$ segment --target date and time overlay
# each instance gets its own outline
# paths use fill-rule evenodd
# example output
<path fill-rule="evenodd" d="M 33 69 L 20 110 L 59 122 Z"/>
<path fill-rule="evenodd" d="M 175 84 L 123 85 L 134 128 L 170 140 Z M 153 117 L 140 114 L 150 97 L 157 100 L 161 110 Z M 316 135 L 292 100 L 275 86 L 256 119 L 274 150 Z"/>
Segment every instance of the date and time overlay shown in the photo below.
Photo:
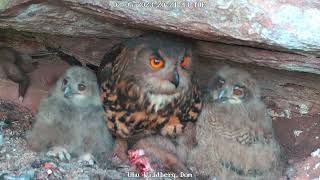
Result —
<path fill-rule="evenodd" d="M 109 1 L 109 5 L 112 7 L 119 7 L 124 8 L 122 7 L 137 8 L 179 8 L 202 8 L 206 7 L 206 3 L 202 1 L 188 2 L 190 1 L 161 1 L 143 2 L 131 2 L 113 1 Z"/>

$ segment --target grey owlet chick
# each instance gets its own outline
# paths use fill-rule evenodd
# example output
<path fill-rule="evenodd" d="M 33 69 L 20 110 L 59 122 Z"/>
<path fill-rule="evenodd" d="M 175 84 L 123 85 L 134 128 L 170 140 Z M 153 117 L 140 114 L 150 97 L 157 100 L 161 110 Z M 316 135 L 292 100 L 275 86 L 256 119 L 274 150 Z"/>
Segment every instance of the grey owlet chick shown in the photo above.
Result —
<path fill-rule="evenodd" d="M 60 159 L 69 159 L 72 154 L 79 156 L 85 160 L 89 160 L 91 156 L 105 155 L 105 153 L 111 152 L 114 141 L 112 137 L 105 126 L 103 115 L 104 111 L 99 96 L 99 90 L 95 74 L 89 70 L 85 68 L 75 66 L 68 69 L 63 76 L 61 76 L 54 87 L 52 88 L 47 97 L 43 98 L 35 118 L 35 122 L 32 131 L 27 134 L 27 140 L 32 149 L 36 151 L 45 151 L 51 149 L 50 154 L 53 155 L 59 156 Z"/>
<path fill-rule="evenodd" d="M 187 160 L 189 165 L 193 166 L 197 173 L 203 175 L 215 176 L 219 179 L 276 179 L 280 172 L 278 168 L 280 164 L 280 147 L 275 139 L 272 127 L 272 121 L 267 114 L 265 105 L 260 99 L 260 91 L 255 80 L 246 72 L 228 67 L 223 67 L 217 74 L 215 78 L 209 82 L 205 95 L 203 108 L 196 127 L 196 132 L 197 146 L 190 150 Z"/>

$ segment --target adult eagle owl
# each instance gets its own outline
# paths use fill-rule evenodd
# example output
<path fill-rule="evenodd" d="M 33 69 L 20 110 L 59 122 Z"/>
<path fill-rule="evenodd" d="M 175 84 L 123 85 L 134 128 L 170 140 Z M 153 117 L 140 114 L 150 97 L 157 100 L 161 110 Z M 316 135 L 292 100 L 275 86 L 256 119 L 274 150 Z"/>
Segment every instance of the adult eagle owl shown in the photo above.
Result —
<path fill-rule="evenodd" d="M 122 161 L 126 158 L 125 149 L 127 149 L 127 142 L 128 138 L 139 137 L 149 134 L 159 134 L 172 137 L 181 134 L 188 123 L 195 123 L 201 110 L 202 105 L 198 88 L 193 76 L 193 65 L 192 44 L 176 36 L 157 33 L 153 33 L 144 36 L 129 40 L 113 48 L 112 51 L 106 54 L 101 64 L 99 72 L 99 78 L 101 89 L 101 97 L 103 101 L 107 126 L 117 138 L 117 142 L 115 147 L 114 152 Z"/>

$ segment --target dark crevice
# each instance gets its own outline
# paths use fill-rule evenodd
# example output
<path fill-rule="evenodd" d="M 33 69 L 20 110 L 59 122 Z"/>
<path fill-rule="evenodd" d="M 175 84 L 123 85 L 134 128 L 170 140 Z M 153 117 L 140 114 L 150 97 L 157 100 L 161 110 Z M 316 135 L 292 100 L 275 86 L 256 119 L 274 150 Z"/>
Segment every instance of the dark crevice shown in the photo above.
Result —
<path fill-rule="evenodd" d="M 59 48 L 50 47 L 46 47 L 47 51 L 51 53 L 56 53 L 57 56 L 61 58 L 61 60 L 62 60 L 68 63 L 69 65 L 74 66 L 82 66 L 82 63 L 77 59 L 73 56 L 66 53 L 59 47 Z"/>
<path fill-rule="evenodd" d="M 86 68 L 87 67 L 95 72 L 97 72 L 99 67 L 100 66 L 98 66 L 91 64 L 86 64 Z"/>
<path fill-rule="evenodd" d="M 68 63 L 69 65 L 74 66 L 83 66 L 83 65 L 78 59 L 73 56 L 69 54 L 68 54 L 61 49 L 61 47 L 57 48 L 53 47 L 46 47 L 46 48 L 48 51 L 47 55 L 48 54 L 53 54 L 57 56 L 62 60 Z M 99 67 L 93 64 L 88 63 L 84 65 L 95 72 L 97 72 Z"/>

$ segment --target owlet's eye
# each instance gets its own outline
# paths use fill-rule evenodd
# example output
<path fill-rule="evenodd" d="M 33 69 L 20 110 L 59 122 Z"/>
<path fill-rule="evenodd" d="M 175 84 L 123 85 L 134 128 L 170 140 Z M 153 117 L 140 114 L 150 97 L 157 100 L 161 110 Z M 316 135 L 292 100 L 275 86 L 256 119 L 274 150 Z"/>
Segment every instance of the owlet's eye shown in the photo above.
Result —
<path fill-rule="evenodd" d="M 188 65 L 189 57 L 188 56 L 184 56 L 180 63 L 181 67 L 184 68 Z"/>
<path fill-rule="evenodd" d="M 153 58 L 150 58 L 149 62 L 151 67 L 154 69 L 159 69 L 163 68 L 165 63 L 164 60 L 152 57 Z"/>
<path fill-rule="evenodd" d="M 243 96 L 243 88 L 241 88 L 237 86 L 235 86 L 233 90 L 233 94 L 236 96 Z"/>
<path fill-rule="evenodd" d="M 63 85 L 65 85 L 69 82 L 65 79 L 63 79 L 63 83 L 62 81 Z"/>
<path fill-rule="evenodd" d="M 87 87 L 83 84 L 78 84 L 78 90 L 80 91 L 84 91 L 86 88 Z"/>
<path fill-rule="evenodd" d="M 225 82 L 225 80 L 221 79 L 219 79 L 219 82 L 222 86 Z"/>
<path fill-rule="evenodd" d="M 219 76 L 216 82 L 217 84 L 216 83 L 217 88 L 221 88 L 225 83 L 225 80 L 221 77 Z"/>

